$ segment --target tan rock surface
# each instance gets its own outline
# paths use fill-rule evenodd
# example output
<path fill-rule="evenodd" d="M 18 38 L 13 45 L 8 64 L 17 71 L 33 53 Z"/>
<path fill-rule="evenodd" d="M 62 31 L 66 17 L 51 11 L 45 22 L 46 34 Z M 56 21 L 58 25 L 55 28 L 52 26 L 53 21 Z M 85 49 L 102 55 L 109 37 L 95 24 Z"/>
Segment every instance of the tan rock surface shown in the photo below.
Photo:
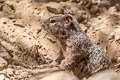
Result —
<path fill-rule="evenodd" d="M 120 74 L 119 74 L 116 72 L 112 70 L 108 70 L 110 71 L 104 71 L 97 74 L 89 78 L 88 80 L 120 80 L 120 75 L 119 77 Z"/>
<path fill-rule="evenodd" d="M 79 80 L 77 77 L 70 73 L 62 71 L 58 71 L 56 72 L 50 73 L 42 78 L 41 79 L 41 75 L 39 75 L 30 79 L 31 80 Z"/>
<path fill-rule="evenodd" d="M 6 68 L 7 68 L 8 64 L 6 60 L 1 57 L 0 58 L 0 71 Z"/>

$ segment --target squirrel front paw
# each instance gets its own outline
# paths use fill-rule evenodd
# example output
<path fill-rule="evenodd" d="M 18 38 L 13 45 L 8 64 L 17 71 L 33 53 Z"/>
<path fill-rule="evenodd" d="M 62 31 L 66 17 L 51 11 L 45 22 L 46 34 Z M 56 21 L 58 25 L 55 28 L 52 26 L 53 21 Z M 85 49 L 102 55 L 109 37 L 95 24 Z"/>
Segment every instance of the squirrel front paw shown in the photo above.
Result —
<path fill-rule="evenodd" d="M 53 67 L 57 67 L 58 65 L 59 64 L 55 61 L 52 61 L 48 66 L 52 68 Z"/>
<path fill-rule="evenodd" d="M 59 66 L 59 68 L 64 70 L 67 69 L 71 69 L 72 65 L 71 67 L 71 63 L 66 60 L 63 60 Z"/>
<path fill-rule="evenodd" d="M 65 67 L 63 63 L 62 62 L 59 66 L 60 69 L 65 70 Z"/>

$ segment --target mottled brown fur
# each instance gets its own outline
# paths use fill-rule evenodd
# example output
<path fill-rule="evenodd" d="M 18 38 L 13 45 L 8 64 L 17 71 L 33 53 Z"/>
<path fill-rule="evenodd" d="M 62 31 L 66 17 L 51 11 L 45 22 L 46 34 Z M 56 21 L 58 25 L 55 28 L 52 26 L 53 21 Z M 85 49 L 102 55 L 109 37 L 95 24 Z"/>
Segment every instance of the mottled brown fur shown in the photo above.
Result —
<path fill-rule="evenodd" d="M 60 67 L 60 68 L 71 71 L 80 78 L 87 77 L 97 72 L 105 69 L 108 68 L 109 64 L 109 62 L 108 58 L 104 52 L 103 52 L 101 48 L 91 42 L 87 35 L 83 32 L 79 25 L 79 24 L 74 16 L 69 14 L 64 14 L 66 15 L 60 15 L 52 17 L 44 21 L 44 22 L 42 27 L 49 33 L 53 35 L 59 39 L 65 47 L 65 53 L 64 51 L 65 59 L 61 62 Z"/>

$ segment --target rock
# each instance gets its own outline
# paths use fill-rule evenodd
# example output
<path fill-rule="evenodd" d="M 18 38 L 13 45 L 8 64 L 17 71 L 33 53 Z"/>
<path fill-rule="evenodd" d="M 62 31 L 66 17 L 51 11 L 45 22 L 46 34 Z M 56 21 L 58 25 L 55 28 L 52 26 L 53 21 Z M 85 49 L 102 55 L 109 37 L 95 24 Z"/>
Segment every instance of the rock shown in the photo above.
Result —
<path fill-rule="evenodd" d="M 118 64 L 120 61 L 120 51 L 119 53 L 120 47 L 119 49 L 120 45 L 120 35 L 119 37 L 120 33 L 120 28 L 115 28 L 117 29 L 113 30 L 109 36 L 109 45 L 108 52 L 110 56 L 111 59 L 113 60 L 117 60 Z"/>
<path fill-rule="evenodd" d="M 4 0 L 0 0 L 0 3 L 4 3 L 5 1 Z"/>
<path fill-rule="evenodd" d="M 65 2 L 69 0 L 59 0 Z"/>
<path fill-rule="evenodd" d="M 8 77 L 3 74 L 0 74 L 0 80 L 9 80 L 11 79 L 7 78 Z"/>
<path fill-rule="evenodd" d="M 40 80 L 49 80 L 47 79 L 52 80 L 77 80 L 79 79 L 75 76 L 71 74 L 66 72 L 60 71 L 61 72 L 57 72 L 49 75 L 42 79 Z"/>
<path fill-rule="evenodd" d="M 7 68 L 8 64 L 6 60 L 1 57 L 0 58 L 0 71 L 6 68 Z M 0 78 L 0 80 L 1 80 L 1 79 Z"/>
<path fill-rule="evenodd" d="M 57 71 L 59 72 L 54 72 L 46 76 L 41 79 L 40 79 L 39 75 L 36 77 L 29 79 L 30 80 L 79 80 L 77 77 L 70 73 L 62 71 Z"/>
<path fill-rule="evenodd" d="M 120 57 L 117 58 L 117 63 L 120 63 Z"/>
<path fill-rule="evenodd" d="M 49 12 L 56 14 L 60 14 L 64 13 L 63 7 L 58 3 L 51 2 L 46 6 Z"/>
<path fill-rule="evenodd" d="M 120 75 L 119 77 L 120 74 L 119 74 L 113 70 L 107 70 L 109 71 L 104 71 L 92 76 L 93 77 L 91 77 L 87 80 L 120 80 Z"/>
<path fill-rule="evenodd" d="M 88 20 L 89 18 L 90 20 L 90 16 L 89 12 L 88 12 L 84 10 L 79 10 L 76 12 L 76 16 L 79 22 L 84 22 L 82 21 L 87 22 Z"/>
<path fill-rule="evenodd" d="M 4 41 L 0 40 L 0 57 L 5 58 L 3 59 L 8 59 L 12 58 L 8 52 L 7 52 L 2 43 L 4 43 Z M 11 47 L 10 45 L 9 47 Z M 9 62 L 8 61 L 8 63 L 9 63 Z"/>
<path fill-rule="evenodd" d="M 79 11 L 78 6 L 71 6 L 70 10 L 74 13 L 79 23 L 80 22 L 87 22 L 88 18 L 89 20 L 90 18 L 91 17 L 89 12 L 86 10 L 80 10 Z"/>
<path fill-rule="evenodd" d="M 27 77 L 31 76 L 30 72 L 28 72 L 24 69 L 18 69 L 20 70 L 16 70 L 15 73 L 18 78 L 23 80 L 29 78 Z"/>
<path fill-rule="evenodd" d="M 85 32 L 86 32 L 88 28 L 83 24 L 80 24 L 81 29 Z"/>
<path fill-rule="evenodd" d="M 7 73 L 8 78 L 9 77 L 13 77 L 15 74 L 14 75 L 15 70 L 13 68 L 9 68 L 9 67 L 3 72 Z"/>

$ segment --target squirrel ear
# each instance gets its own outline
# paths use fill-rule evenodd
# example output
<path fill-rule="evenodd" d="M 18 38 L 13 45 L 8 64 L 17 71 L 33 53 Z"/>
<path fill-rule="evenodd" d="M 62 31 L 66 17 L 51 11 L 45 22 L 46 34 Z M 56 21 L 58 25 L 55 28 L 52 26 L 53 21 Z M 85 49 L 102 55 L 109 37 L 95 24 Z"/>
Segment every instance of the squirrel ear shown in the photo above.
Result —
<path fill-rule="evenodd" d="M 65 24 L 70 24 L 72 21 L 72 16 L 67 14 L 66 16 L 65 14 L 64 20 Z"/>

